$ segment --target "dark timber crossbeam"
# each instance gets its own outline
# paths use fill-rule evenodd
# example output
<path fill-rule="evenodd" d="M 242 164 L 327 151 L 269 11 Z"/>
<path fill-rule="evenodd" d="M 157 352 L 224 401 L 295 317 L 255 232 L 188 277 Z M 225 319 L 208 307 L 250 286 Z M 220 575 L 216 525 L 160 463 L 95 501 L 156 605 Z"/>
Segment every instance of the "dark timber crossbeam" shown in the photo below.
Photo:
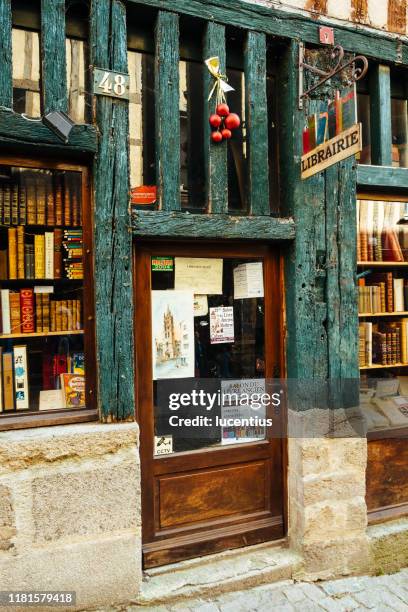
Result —
<path fill-rule="evenodd" d="M 54 148 L 59 148 L 62 150 L 75 150 L 79 152 L 95 152 L 97 148 L 97 133 L 95 128 L 90 125 L 75 125 L 70 134 L 68 143 L 66 144 L 59 138 L 46 126 L 41 122 L 28 121 L 21 115 L 0 107 L 0 144 L 28 144 L 35 145 L 36 149 L 42 147 L 50 145 Z"/>
<path fill-rule="evenodd" d="M 224 214 L 192 214 L 184 212 L 145 211 L 135 210 L 132 214 L 132 229 L 135 236 L 150 238 L 155 238 L 212 239 L 230 239 L 272 241 L 289 241 L 295 238 L 295 228 L 294 221 L 289 218 L 276 218 L 264 216 L 231 216 Z"/>
<path fill-rule="evenodd" d="M 131 1 L 165 10 L 170 9 L 176 12 L 247 29 L 257 30 L 266 34 L 290 38 L 295 38 L 310 43 L 319 43 L 318 30 L 319 26 L 328 25 L 334 28 L 335 41 L 349 51 L 389 61 L 397 62 L 402 65 L 408 63 L 408 43 L 397 36 L 386 36 L 384 32 L 371 29 L 365 29 L 358 25 L 339 26 L 329 19 L 321 18 L 317 20 L 301 14 L 271 7 L 261 6 L 241 0 L 229 0 L 223 4 L 215 0 L 151 0 L 131 0 Z"/>
<path fill-rule="evenodd" d="M 357 183 L 360 188 L 366 187 L 371 188 L 394 189 L 408 189 L 408 168 L 372 166 L 364 165 L 357 165 Z"/>

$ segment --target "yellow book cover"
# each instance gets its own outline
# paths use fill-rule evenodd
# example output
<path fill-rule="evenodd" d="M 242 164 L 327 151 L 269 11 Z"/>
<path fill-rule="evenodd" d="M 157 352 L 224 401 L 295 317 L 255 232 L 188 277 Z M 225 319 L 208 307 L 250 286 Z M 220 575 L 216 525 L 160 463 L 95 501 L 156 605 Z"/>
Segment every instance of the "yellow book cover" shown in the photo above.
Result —
<path fill-rule="evenodd" d="M 36 332 L 38 333 L 42 333 L 43 331 L 43 323 L 42 302 L 42 295 L 44 295 L 40 293 L 36 293 L 35 296 L 36 318 Z"/>
<path fill-rule="evenodd" d="M 46 221 L 46 189 L 45 178 L 42 173 L 41 175 L 37 177 L 37 196 L 36 217 L 36 221 L 37 225 L 45 225 Z"/>
<path fill-rule="evenodd" d="M 50 319 L 51 331 L 56 331 L 56 300 L 55 302 L 54 300 L 50 302 Z"/>
<path fill-rule="evenodd" d="M 56 331 L 66 331 L 62 329 L 62 301 L 57 299 L 56 304 Z"/>
<path fill-rule="evenodd" d="M 61 387 L 64 393 L 65 403 L 65 408 L 78 408 L 85 407 L 85 376 L 76 374 L 62 373 L 60 375 Z"/>
<path fill-rule="evenodd" d="M 25 264 L 24 241 L 24 226 L 17 226 L 17 271 L 18 279 L 25 279 Z"/>
<path fill-rule="evenodd" d="M 36 234 L 34 238 L 34 249 L 35 271 L 35 275 L 34 275 L 36 279 L 41 279 L 45 278 L 45 236 L 42 234 Z"/>
<path fill-rule="evenodd" d="M 62 300 L 61 307 L 61 322 L 62 330 L 64 331 L 68 329 L 68 321 L 67 304 L 67 300 Z"/>
<path fill-rule="evenodd" d="M 403 318 L 400 323 L 401 327 L 401 362 L 404 363 L 408 363 L 407 336 L 407 328 L 408 318 Z"/>
<path fill-rule="evenodd" d="M 9 279 L 17 279 L 17 233 L 16 228 L 9 227 L 8 230 L 8 255 L 9 275 Z"/>

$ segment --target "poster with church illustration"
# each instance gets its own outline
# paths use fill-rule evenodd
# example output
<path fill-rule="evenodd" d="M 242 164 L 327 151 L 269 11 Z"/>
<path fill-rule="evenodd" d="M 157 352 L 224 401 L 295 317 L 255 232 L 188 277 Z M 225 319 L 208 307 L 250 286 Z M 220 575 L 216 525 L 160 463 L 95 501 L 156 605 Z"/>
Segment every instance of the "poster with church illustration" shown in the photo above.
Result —
<path fill-rule="evenodd" d="M 154 290 L 152 294 L 152 312 L 153 380 L 164 379 L 185 378 L 194 377 L 194 295 L 192 291 L 178 290 Z"/>

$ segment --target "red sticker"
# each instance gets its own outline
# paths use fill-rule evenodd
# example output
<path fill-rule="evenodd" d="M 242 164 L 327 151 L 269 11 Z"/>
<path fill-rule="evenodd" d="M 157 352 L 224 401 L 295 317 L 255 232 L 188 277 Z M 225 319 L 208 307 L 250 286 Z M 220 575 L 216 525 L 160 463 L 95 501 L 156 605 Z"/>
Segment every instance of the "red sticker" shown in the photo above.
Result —
<path fill-rule="evenodd" d="M 143 186 L 136 187 L 131 189 L 131 204 L 144 205 L 154 204 L 157 199 L 157 190 L 156 186 Z"/>

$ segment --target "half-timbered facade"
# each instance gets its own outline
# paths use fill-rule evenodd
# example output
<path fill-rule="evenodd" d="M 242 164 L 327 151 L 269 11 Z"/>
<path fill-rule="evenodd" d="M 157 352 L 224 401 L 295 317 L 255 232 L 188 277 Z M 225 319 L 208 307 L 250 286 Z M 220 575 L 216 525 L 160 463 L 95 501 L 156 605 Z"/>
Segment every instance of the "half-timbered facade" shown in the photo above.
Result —
<path fill-rule="evenodd" d="M 45 271 L 32 274 L 24 267 L 14 275 L 9 258 L 0 281 L 2 301 L 27 288 L 42 307 L 42 324 L 26 336 L 2 325 L 0 439 L 0 583 L 3 589 L 77 590 L 77 608 L 143 599 L 143 569 L 267 543 L 290 554 L 283 577 L 317 579 L 355 573 L 393 570 L 406 563 L 406 543 L 396 551 L 394 545 L 408 537 L 407 424 L 392 421 L 376 406 L 374 427 L 335 435 L 331 418 L 338 408 L 360 412 L 357 383 L 372 388 L 371 374 L 404 384 L 408 362 L 403 353 L 361 360 L 358 329 L 394 337 L 408 308 L 394 306 L 381 314 L 358 307 L 357 282 L 374 271 L 404 283 L 404 249 L 401 236 L 401 257 L 365 257 L 361 243 L 361 210 L 383 210 L 383 216 L 408 202 L 408 44 L 405 0 L 329 1 L 97 0 L 91 2 L 0 0 L 0 182 L 2 186 L 0 251 L 10 258 L 13 227 L 25 227 L 26 244 L 41 248 L 40 236 L 63 234 L 67 252 L 66 277 Z M 159 315 L 170 350 L 160 335 L 155 309 L 159 293 L 183 288 L 173 268 L 153 268 L 153 260 L 222 261 L 221 290 L 210 289 L 199 316 L 192 317 L 194 351 L 188 377 L 207 385 L 213 379 L 302 381 L 313 386 L 314 405 L 292 404 L 290 431 L 225 446 L 212 432 L 207 440 L 172 439 L 173 450 L 160 456 L 156 444 L 170 434 L 160 427 L 160 379 L 153 363 L 187 369 L 187 323 L 183 318 L 176 333 L 177 302 Z M 319 113 L 331 87 L 300 102 L 300 46 L 327 60 L 327 46 L 320 37 L 321 25 L 333 29 L 334 45 L 341 45 L 347 59 L 363 54 L 369 61 L 368 75 L 357 83 L 358 119 L 362 124 L 363 150 L 302 181 L 301 175 L 302 135 L 309 115 Z M 208 117 L 214 110 L 213 79 L 204 62 L 214 55 L 233 89 L 227 101 L 244 120 L 231 141 L 212 144 Z M 235 310 L 235 341 L 210 341 L 206 318 L 209 311 L 233 306 Z M 235 268 L 253 265 L 263 270 L 260 298 L 235 299 Z M 28 357 L 30 403 L 19 410 L 15 355 L 22 346 Z M 68 114 L 74 124 L 65 141 L 43 117 L 57 110 Z M 86 387 L 53 406 L 67 374 L 79 376 Z M 4 214 L 8 188 L 23 194 L 15 219 Z M 11 405 L 5 402 L 7 354 L 14 362 Z M 72 246 L 80 234 L 81 265 L 70 264 Z M 32 179 L 37 210 L 33 222 L 28 221 L 30 197 Z M 147 186 L 155 195 L 147 203 L 136 196 Z M 95 78 L 96 70 L 114 80 L 106 86 Z M 322 406 L 318 390 L 324 387 L 328 404 Z M 43 177 L 53 185 L 42 192 Z"/>

